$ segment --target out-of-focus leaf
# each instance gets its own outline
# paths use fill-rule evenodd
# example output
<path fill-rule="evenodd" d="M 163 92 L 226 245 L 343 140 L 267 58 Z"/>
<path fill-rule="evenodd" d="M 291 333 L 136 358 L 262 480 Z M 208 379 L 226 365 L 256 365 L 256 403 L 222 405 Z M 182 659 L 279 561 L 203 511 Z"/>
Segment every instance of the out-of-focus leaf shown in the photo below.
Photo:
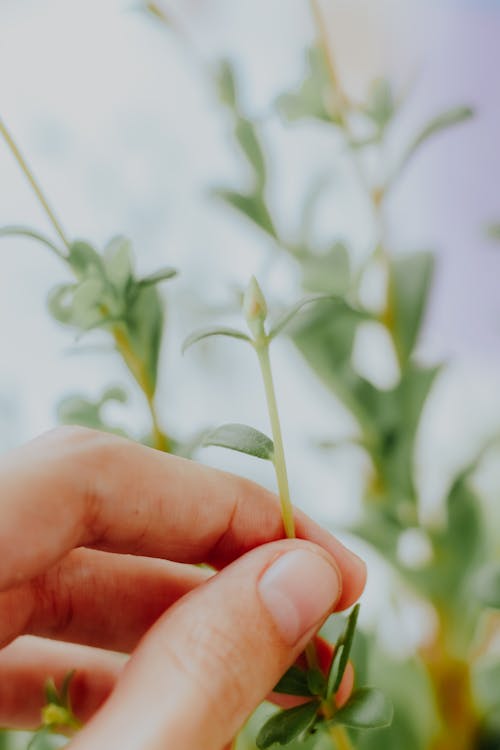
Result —
<path fill-rule="evenodd" d="M 327 294 L 320 294 L 318 295 L 312 295 L 299 301 L 283 312 L 276 322 L 273 325 L 269 333 L 269 338 L 273 339 L 286 328 L 286 327 L 305 306 L 319 301 L 329 302 L 333 305 L 346 306 L 343 300 L 339 298 L 335 298 Z M 360 316 L 364 313 L 359 312 Z"/>
<path fill-rule="evenodd" d="M 52 240 L 41 233 L 28 227 L 20 226 L 6 226 L 0 228 L 0 237 L 26 237 L 37 241 L 45 245 L 60 257 L 66 259 L 65 252 L 58 247 Z"/>
<path fill-rule="evenodd" d="M 451 127 L 469 120 L 474 114 L 473 109 L 462 106 L 454 108 L 442 113 L 433 119 L 426 125 L 422 129 L 411 142 L 403 154 L 390 182 L 392 184 L 406 167 L 412 158 L 422 145 L 433 136 Z"/>
<path fill-rule="evenodd" d="M 500 661 L 492 661 L 492 657 L 488 656 L 475 664 L 473 672 L 473 683 L 475 696 L 483 712 L 491 711 L 492 709 L 500 707 Z"/>
<path fill-rule="evenodd" d="M 219 97 L 222 103 L 234 110 L 237 110 L 237 88 L 233 66 L 229 60 L 223 60 L 218 65 L 215 74 L 215 78 L 217 86 Z"/>
<path fill-rule="evenodd" d="M 144 3 L 144 10 L 152 16 L 164 24 L 170 27 L 172 23 L 169 14 L 168 16 L 166 10 L 157 3 L 150 0 Z"/>
<path fill-rule="evenodd" d="M 88 243 L 81 240 L 77 240 L 71 244 L 70 248 L 69 261 L 71 267 L 78 279 L 82 279 L 86 277 L 91 273 L 96 274 L 102 277 L 104 274 L 104 269 L 101 257 L 93 247 Z"/>
<path fill-rule="evenodd" d="M 389 298 L 392 309 L 392 319 L 388 322 L 394 333 L 397 352 L 399 361 L 403 365 L 411 355 L 416 344 L 428 298 L 432 282 L 434 267 L 434 255 L 420 252 L 391 259 L 390 266 Z"/>
<path fill-rule="evenodd" d="M 500 609 L 500 563 L 499 562 L 489 563 L 481 568 L 474 577 L 473 587 L 473 592 L 475 596 L 484 606 L 496 609 Z"/>
<path fill-rule="evenodd" d="M 179 274 L 177 270 L 171 267 L 165 267 L 142 278 L 136 283 L 140 287 L 152 286 L 173 278 Z"/>
<path fill-rule="evenodd" d="M 273 715 L 264 725 L 257 736 L 256 745 L 259 750 L 264 750 L 276 743 L 281 745 L 285 745 L 311 728 L 315 720 L 319 704 L 316 700 L 290 709 L 281 711 Z"/>
<path fill-rule="evenodd" d="M 331 724 L 340 724 L 359 729 L 376 729 L 390 726 L 393 718 L 394 709 L 391 701 L 382 691 L 376 688 L 365 687 L 354 691 L 347 703 L 341 708 L 337 712 L 332 720 Z"/>
<path fill-rule="evenodd" d="M 72 304 L 72 312 L 71 323 L 76 326 L 84 330 L 95 326 L 101 321 L 104 316 L 101 309 L 101 303 L 104 289 L 102 280 L 98 278 L 88 278 L 81 282 L 74 290 Z"/>
<path fill-rule="evenodd" d="M 268 211 L 266 204 L 260 194 L 248 195 L 231 190 L 223 189 L 214 189 L 213 194 L 220 199 L 243 215 L 274 239 L 278 239 L 277 232 L 271 217 Z"/>
<path fill-rule="evenodd" d="M 51 315 L 60 322 L 66 324 L 70 323 L 72 316 L 72 303 L 73 293 L 76 286 L 75 284 L 62 284 L 57 286 L 49 293 L 48 300 L 48 308 Z"/>
<path fill-rule="evenodd" d="M 215 446 L 224 447 L 263 459 L 268 460 L 272 460 L 274 455 L 274 448 L 273 441 L 263 433 L 249 426 L 242 424 L 227 424 L 217 428 L 204 436 L 203 443 L 204 446 Z"/>
<path fill-rule="evenodd" d="M 104 249 L 103 258 L 106 276 L 119 293 L 123 293 L 133 276 L 132 244 L 128 238 L 122 236 L 118 236 L 111 239 Z"/>
<path fill-rule="evenodd" d="M 220 336 L 234 338 L 251 343 L 250 337 L 245 333 L 236 329 L 225 327 L 209 327 L 211 328 L 202 329 L 195 331 L 186 338 L 182 347 L 182 352 L 184 352 L 194 344 L 209 337 Z"/>
<path fill-rule="evenodd" d="M 338 119 L 335 114 L 336 107 L 330 78 L 324 53 L 319 47 L 311 47 L 307 52 L 307 66 L 306 75 L 301 85 L 296 91 L 283 94 L 277 99 L 276 105 L 281 115 L 288 121 L 293 121 L 305 118 L 313 118 L 328 122 L 338 123 Z"/>
<path fill-rule="evenodd" d="M 144 368 L 144 377 L 148 380 L 144 388 L 152 397 L 156 388 L 159 356 L 163 329 L 164 316 L 163 309 L 156 286 L 148 286 L 140 288 L 132 303 L 126 311 L 125 322 L 131 349 L 136 360 L 142 363 Z M 134 366 L 128 364 L 135 377 Z"/>
<path fill-rule="evenodd" d="M 487 227 L 487 234 L 490 239 L 496 240 L 500 240 L 500 225 L 499 223 L 495 223 L 490 225 Z"/>
<path fill-rule="evenodd" d="M 374 81 L 370 88 L 365 113 L 375 124 L 380 137 L 392 119 L 395 113 L 395 101 L 391 85 L 387 79 L 379 78 Z"/>
<path fill-rule="evenodd" d="M 254 125 L 247 119 L 240 117 L 237 121 L 235 130 L 235 134 L 237 141 L 251 166 L 255 176 L 255 185 L 258 193 L 261 193 L 266 183 L 266 167 L 264 154 Z"/>
<path fill-rule="evenodd" d="M 326 253 L 318 254 L 309 254 L 302 260 L 302 282 L 305 290 L 315 293 L 320 293 L 344 295 L 349 289 L 351 274 L 350 260 L 348 250 L 342 242 L 336 242 Z"/>
<path fill-rule="evenodd" d="M 101 397 L 97 401 L 93 401 L 81 395 L 74 395 L 68 396 L 61 400 L 58 406 L 57 414 L 59 423 L 64 424 L 68 424 L 79 425 L 124 436 L 126 436 L 125 431 L 118 427 L 109 425 L 102 416 L 103 407 L 108 403 L 112 401 L 123 403 L 127 402 L 127 393 L 120 387 L 114 386 L 105 390 Z"/>
<path fill-rule="evenodd" d="M 330 184 L 332 178 L 329 173 L 324 173 L 313 179 L 307 190 L 304 198 L 300 220 L 299 232 L 300 238 L 300 243 L 305 245 L 309 244 L 312 238 L 311 236 L 314 225 L 315 214 L 319 200 L 326 187 Z"/>

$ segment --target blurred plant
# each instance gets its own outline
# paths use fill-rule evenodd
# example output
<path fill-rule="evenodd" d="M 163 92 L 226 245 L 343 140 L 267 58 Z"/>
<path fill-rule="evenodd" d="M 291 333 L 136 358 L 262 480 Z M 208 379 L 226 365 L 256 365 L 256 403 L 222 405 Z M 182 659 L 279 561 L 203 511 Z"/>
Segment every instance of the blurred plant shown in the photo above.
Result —
<path fill-rule="evenodd" d="M 59 284 L 50 293 L 48 307 L 54 319 L 77 332 L 78 337 L 96 329 L 106 332 L 144 396 L 149 410 L 152 426 L 151 435 L 144 439 L 160 450 L 167 451 L 172 450 L 172 441 L 160 425 L 155 402 L 160 348 L 164 326 L 164 311 L 157 286 L 177 274 L 170 266 L 138 279 L 134 272 L 132 246 L 127 238 L 120 236 L 113 238 L 100 254 L 89 242 L 80 240 L 70 241 L 50 206 L 42 190 L 4 122 L 0 118 L 0 133 L 30 184 L 57 236 L 57 242 L 30 228 L 15 226 L 0 228 L 0 237 L 29 237 L 43 244 L 65 263 L 67 268 L 74 277 L 74 281 Z M 99 403 L 95 404 L 80 396 L 62 403 L 58 411 L 62 422 L 75 421 L 84 425 L 109 429 L 101 416 L 101 409 L 105 402 L 112 400 L 124 402 L 127 395 L 120 389 L 112 389 L 105 392 Z"/>
<path fill-rule="evenodd" d="M 307 671 L 294 665 L 283 677 L 275 688 L 276 692 L 302 697 L 307 701 L 298 706 L 277 712 L 262 726 L 256 737 L 257 749 L 264 750 L 274 744 L 289 745 L 293 740 L 304 741 L 317 733 L 328 733 L 342 750 L 352 747 L 344 726 L 360 729 L 371 729 L 387 726 L 392 721 L 392 705 L 377 688 L 360 688 L 353 693 L 345 705 L 337 706 L 335 697 L 344 675 L 354 637 L 359 606 L 355 606 L 347 622 L 344 632 L 337 638 L 328 672 L 322 673 L 314 640 L 306 648 Z M 244 296 L 243 307 L 250 335 L 237 329 L 211 328 L 195 332 L 185 341 L 184 350 L 193 344 L 208 337 L 221 336 L 236 338 L 251 345 L 257 354 L 266 397 L 273 439 L 250 426 L 239 424 L 226 424 L 208 433 L 203 440 L 203 445 L 215 445 L 242 452 L 273 463 L 277 480 L 284 531 L 288 538 L 295 538 L 295 528 L 279 414 L 270 358 L 270 344 L 308 303 L 323 300 L 346 307 L 346 302 L 323 295 L 317 295 L 301 300 L 286 311 L 267 329 L 268 305 L 257 280 L 253 277 Z"/>
<path fill-rule="evenodd" d="M 403 664 L 384 654 L 372 639 L 362 667 L 391 693 L 397 710 L 392 728 L 352 738 L 362 749 L 389 748 L 455 750 L 500 746 L 500 692 L 477 689 L 484 682 L 485 657 L 500 626 L 487 608 L 500 607 L 500 566 L 487 563 L 494 553 L 480 503 L 471 481 L 480 457 L 462 470 L 452 483 L 446 498 L 446 521 L 439 527 L 422 522 L 419 511 L 419 492 L 415 474 L 415 440 L 426 401 L 442 367 L 419 365 L 416 348 L 428 304 L 434 269 L 434 254 L 421 251 L 398 256 L 389 252 L 385 216 L 387 200 L 416 154 L 432 137 L 471 118 L 472 110 L 461 106 L 440 114 L 420 129 L 393 163 L 387 164 L 385 145 L 403 104 L 387 79 L 374 80 L 364 101 L 354 101 L 341 85 L 319 2 L 312 0 L 311 4 L 320 42 L 308 52 L 306 76 L 298 88 L 277 98 L 276 109 L 286 122 L 315 121 L 329 127 L 352 162 L 376 230 L 371 251 L 356 268 L 347 244 L 335 240 L 326 250 L 317 246 L 312 234 L 317 203 L 327 183 L 324 178 L 313 185 L 305 200 L 298 232 L 282 233 L 268 200 L 268 164 L 258 127 L 244 111 L 236 77 L 230 62 L 220 63 L 217 80 L 220 99 L 232 118 L 234 139 L 249 174 L 246 190 L 218 186 L 213 194 L 252 223 L 299 265 L 304 291 L 341 296 L 346 305 L 316 305 L 298 317 L 290 328 L 291 338 L 312 369 L 355 418 L 359 429 L 355 440 L 369 456 L 372 468 L 365 494 L 363 518 L 351 530 L 375 547 L 405 583 L 431 606 L 437 622 L 431 641 L 421 646 L 415 659 Z M 353 360 L 356 337 L 366 322 L 383 330 L 391 343 L 399 370 L 393 387 L 381 388 L 359 373 Z M 417 565 L 406 564 L 399 554 L 400 542 L 408 532 L 417 533 L 428 549 L 427 558 Z M 383 302 L 377 307 L 365 303 L 363 290 L 369 277 L 381 269 L 385 279 Z M 381 167 L 373 176 L 373 162 Z M 413 682 L 415 691 L 403 687 Z"/>

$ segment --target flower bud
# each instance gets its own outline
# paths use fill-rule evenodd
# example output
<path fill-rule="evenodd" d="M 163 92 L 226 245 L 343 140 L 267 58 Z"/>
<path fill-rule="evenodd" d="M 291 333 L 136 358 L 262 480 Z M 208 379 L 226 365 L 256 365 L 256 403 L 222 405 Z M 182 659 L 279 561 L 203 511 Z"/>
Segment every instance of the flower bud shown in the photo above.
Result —
<path fill-rule="evenodd" d="M 264 333 L 264 323 L 267 316 L 267 304 L 262 291 L 255 277 L 252 276 L 244 296 L 243 309 L 249 329 L 256 338 Z"/>
<path fill-rule="evenodd" d="M 50 703 L 42 709 L 42 721 L 45 726 L 65 726 L 71 722 L 71 716 L 67 708 L 52 703 Z"/>

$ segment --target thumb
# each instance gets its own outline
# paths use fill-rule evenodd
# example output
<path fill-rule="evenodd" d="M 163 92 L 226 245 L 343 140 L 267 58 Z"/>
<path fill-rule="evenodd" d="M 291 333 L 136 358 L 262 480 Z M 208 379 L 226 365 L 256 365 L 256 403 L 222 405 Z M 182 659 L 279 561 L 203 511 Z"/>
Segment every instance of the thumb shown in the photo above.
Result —
<path fill-rule="evenodd" d="M 336 605 L 341 593 L 341 580 L 335 560 L 323 549 L 305 541 L 289 540 L 265 545 L 246 554 L 183 598 L 156 623 L 143 640 L 129 662 L 111 698 L 94 720 L 80 733 L 71 746 L 75 750 L 105 747 L 109 750 L 164 750 L 167 746 L 181 750 L 221 750 L 239 730 L 249 715 L 268 694 Z"/>

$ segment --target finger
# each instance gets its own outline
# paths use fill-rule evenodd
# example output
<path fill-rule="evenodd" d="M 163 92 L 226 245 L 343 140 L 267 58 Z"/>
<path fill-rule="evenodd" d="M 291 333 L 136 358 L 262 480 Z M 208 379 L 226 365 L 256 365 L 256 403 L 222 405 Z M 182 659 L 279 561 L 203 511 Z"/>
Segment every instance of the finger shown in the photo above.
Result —
<path fill-rule="evenodd" d="M 0 590 L 34 576 L 52 565 L 73 547 L 91 546 L 110 551 L 165 558 L 183 562 L 209 562 L 220 568 L 253 547 L 284 537 L 277 497 L 247 480 L 142 446 L 111 435 L 81 428 L 60 428 L 5 456 L 0 463 L 1 513 L 0 546 L 5 562 L 0 571 Z M 333 537 L 301 513 L 297 517 L 297 535 L 320 544 L 335 557 L 344 579 L 344 591 L 340 606 L 347 606 L 361 594 L 365 580 L 365 565 Z M 18 543 L 21 528 L 23 532 L 23 544 Z"/>
<path fill-rule="evenodd" d="M 165 610 L 179 598 L 207 579 L 211 572 L 193 566 L 145 558 L 120 555 L 85 549 L 79 549 L 71 552 L 60 562 L 41 575 L 13 589 L 0 593 L 0 647 L 22 634 L 29 634 L 123 652 L 130 652 L 144 634 Z"/>
<path fill-rule="evenodd" d="M 81 646 L 57 643 L 52 641 L 26 636 L 18 639 L 0 651 L 0 726 L 18 729 L 33 729 L 40 725 L 40 712 L 45 703 L 44 686 L 47 679 L 51 676 L 58 687 L 68 673 L 75 670 L 70 689 L 71 703 L 76 716 L 83 721 L 89 720 L 109 696 L 124 666 L 124 658 L 118 655 Z"/>
<path fill-rule="evenodd" d="M 253 709 L 261 702 L 303 649 L 306 643 L 334 607 L 340 594 L 340 576 L 334 560 L 319 547 L 302 541 L 283 541 L 261 547 L 248 553 L 182 599 L 154 625 L 131 658 L 106 706 L 73 742 L 72 750 L 82 750 L 94 747 L 121 750 L 162 750 L 166 746 L 186 750 L 219 750 L 231 740 Z M 134 715 L 134 721 L 129 723 L 126 738 L 122 734 L 123 717 Z"/>

